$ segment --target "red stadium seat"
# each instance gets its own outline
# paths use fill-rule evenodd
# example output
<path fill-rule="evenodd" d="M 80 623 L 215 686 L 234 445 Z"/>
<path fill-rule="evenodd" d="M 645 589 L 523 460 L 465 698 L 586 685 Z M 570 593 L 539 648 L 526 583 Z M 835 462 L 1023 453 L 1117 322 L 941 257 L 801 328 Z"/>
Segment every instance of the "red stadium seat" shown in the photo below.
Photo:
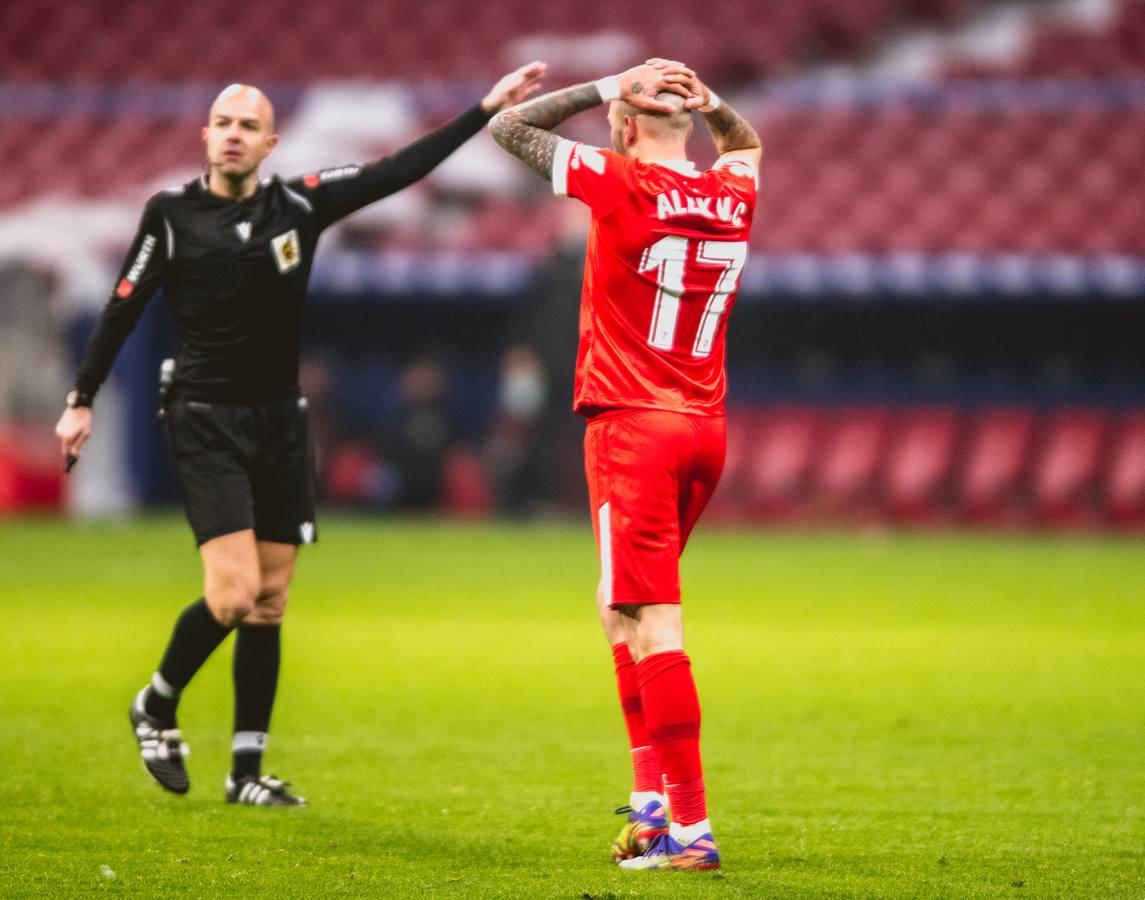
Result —
<path fill-rule="evenodd" d="M 761 412 L 756 418 L 751 434 L 752 440 L 745 459 L 743 489 L 747 504 L 752 514 L 772 521 L 790 521 L 806 513 L 808 500 L 808 479 L 815 449 L 821 413 L 815 409 L 798 407 L 778 407 Z"/>
<path fill-rule="evenodd" d="M 1106 425 L 1105 415 L 1098 410 L 1079 409 L 1055 413 L 1047 420 L 1040 436 L 1040 444 L 1031 477 L 1032 504 L 1035 521 L 1051 525 L 1095 524 L 1098 516 L 1096 481 L 1101 464 Z"/>
<path fill-rule="evenodd" d="M 877 408 L 853 408 L 826 414 L 818 445 L 822 449 L 812 465 L 812 478 L 815 512 L 821 519 L 873 520 L 878 514 L 876 479 L 888 423 L 887 411 Z"/>
<path fill-rule="evenodd" d="M 11 426 L 0 430 L 0 517 L 32 510 L 60 509 L 64 495 L 63 473 L 59 463 L 59 451 L 53 439 L 41 429 L 19 428 Z"/>
<path fill-rule="evenodd" d="M 1111 442 L 1108 464 L 1104 476 L 1104 497 L 1109 521 L 1118 525 L 1145 526 L 1145 412 L 1135 412 L 1122 417 L 1116 424 Z"/>
<path fill-rule="evenodd" d="M 462 518 L 475 519 L 484 518 L 492 514 L 494 507 L 493 491 L 479 454 L 468 447 L 457 446 L 450 450 L 443 464 L 442 504 L 444 509 L 451 514 Z"/>
<path fill-rule="evenodd" d="M 887 512 L 893 519 L 920 523 L 934 523 L 943 519 L 955 456 L 958 421 L 957 413 L 948 409 L 924 409 L 908 411 L 900 415 L 892 429 L 882 466 L 882 474 L 884 497 Z"/>
<path fill-rule="evenodd" d="M 1025 504 L 1021 491 L 1022 479 L 1027 469 L 1033 425 L 1033 414 L 1027 410 L 1015 409 L 990 409 L 977 414 L 971 426 L 958 478 L 958 494 L 960 515 L 972 524 L 1015 524 L 1024 518 Z"/>

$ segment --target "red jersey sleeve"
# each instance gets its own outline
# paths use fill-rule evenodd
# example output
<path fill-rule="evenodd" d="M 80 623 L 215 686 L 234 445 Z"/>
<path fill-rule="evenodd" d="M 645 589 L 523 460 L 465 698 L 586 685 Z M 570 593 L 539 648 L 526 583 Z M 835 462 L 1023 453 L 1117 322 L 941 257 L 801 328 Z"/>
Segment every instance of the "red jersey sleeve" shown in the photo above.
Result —
<path fill-rule="evenodd" d="M 557 196 L 569 196 L 582 201 L 598 216 L 605 216 L 621 203 L 631 186 L 632 169 L 630 160 L 612 151 L 562 139 L 557 147 L 553 162 L 552 181 L 554 192 Z"/>

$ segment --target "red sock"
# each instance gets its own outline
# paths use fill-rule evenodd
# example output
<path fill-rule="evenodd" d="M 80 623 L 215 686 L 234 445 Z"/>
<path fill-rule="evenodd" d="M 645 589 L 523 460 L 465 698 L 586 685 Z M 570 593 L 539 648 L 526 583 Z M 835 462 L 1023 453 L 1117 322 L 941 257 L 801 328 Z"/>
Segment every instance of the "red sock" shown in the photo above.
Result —
<path fill-rule="evenodd" d="M 612 646 L 619 695 L 629 739 L 633 768 L 633 791 L 663 793 L 663 784 L 661 770 L 645 726 L 636 668 L 626 643 L 622 642 Z"/>
<path fill-rule="evenodd" d="M 707 818 L 705 794 L 699 744 L 701 713 L 689 659 L 683 650 L 655 653 L 640 661 L 636 667 L 645 721 L 652 743 L 663 769 L 672 820 L 681 825 L 690 825 Z"/>

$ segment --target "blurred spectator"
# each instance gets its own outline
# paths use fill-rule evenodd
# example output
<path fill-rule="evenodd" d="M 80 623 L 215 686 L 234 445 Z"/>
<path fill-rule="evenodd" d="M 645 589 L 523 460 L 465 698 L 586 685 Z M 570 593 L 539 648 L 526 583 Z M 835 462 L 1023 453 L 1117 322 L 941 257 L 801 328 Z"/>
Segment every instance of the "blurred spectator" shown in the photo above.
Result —
<path fill-rule="evenodd" d="M 448 451 L 453 440 L 453 428 L 446 401 L 447 372 L 442 363 L 433 357 L 421 357 L 410 364 L 403 372 L 400 379 L 401 403 L 396 426 L 386 442 L 386 459 L 393 467 L 396 477 L 396 505 L 404 510 L 427 511 L 438 509 L 442 498 L 443 468 Z"/>
<path fill-rule="evenodd" d="M 332 415 L 337 399 L 332 397 L 326 404 L 328 411 L 311 420 L 319 455 L 320 481 L 330 500 L 346 504 L 424 512 L 439 510 L 442 501 L 445 464 L 454 440 L 454 428 L 446 402 L 447 370 L 435 357 L 425 356 L 415 359 L 401 373 L 398 380 L 399 400 L 393 420 L 358 420 L 348 424 L 340 436 Z M 311 359 L 303 371 L 320 391 L 307 391 L 314 409 L 314 393 L 320 394 L 330 382 L 323 366 Z"/>
<path fill-rule="evenodd" d="M 62 366 L 62 347 L 52 315 L 52 301 L 56 291 L 55 279 L 49 271 L 18 262 L 0 266 L 0 363 L 0 421 L 19 422 L 52 421 L 47 411 L 59 406 L 60 398 L 67 389 Z"/>
<path fill-rule="evenodd" d="M 64 488 L 58 453 L 52 444 L 49 411 L 53 412 L 66 388 L 61 365 L 61 349 L 51 316 L 51 305 L 56 289 L 55 278 L 43 269 L 19 263 L 0 266 L 0 443 L 0 517 L 9 511 L 58 507 L 63 500 Z"/>
<path fill-rule="evenodd" d="M 540 358 L 532 346 L 517 343 L 502 356 L 497 418 L 486 448 L 486 462 L 501 509 L 512 514 L 521 514 L 544 496 L 544 473 L 536 449 L 543 438 L 539 432 L 548 394 L 550 390 Z"/>
<path fill-rule="evenodd" d="M 528 301 L 510 332 L 512 343 L 502 359 L 498 415 L 485 453 L 502 511 L 515 515 L 533 517 L 584 504 L 585 490 L 579 462 L 584 423 L 571 411 L 588 212 L 580 204 L 561 204 L 556 250 L 542 267 L 534 298 Z"/>
<path fill-rule="evenodd" d="M 302 395 L 307 400 L 310 431 L 313 442 L 318 485 L 326 484 L 326 471 L 337 442 L 337 425 L 335 413 L 335 401 L 332 389 L 334 377 L 332 362 L 323 356 L 305 355 L 300 359 L 299 374 L 299 384 Z"/>

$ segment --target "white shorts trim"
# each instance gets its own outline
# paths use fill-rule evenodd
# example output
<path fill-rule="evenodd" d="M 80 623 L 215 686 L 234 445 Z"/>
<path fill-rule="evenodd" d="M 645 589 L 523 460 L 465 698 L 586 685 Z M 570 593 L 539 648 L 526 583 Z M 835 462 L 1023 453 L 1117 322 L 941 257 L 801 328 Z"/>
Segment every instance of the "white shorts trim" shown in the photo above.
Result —
<path fill-rule="evenodd" d="M 611 545 L 610 502 L 605 502 L 598 511 L 599 548 L 601 571 L 601 581 L 606 605 L 611 606 L 613 598 L 613 574 Z"/>

